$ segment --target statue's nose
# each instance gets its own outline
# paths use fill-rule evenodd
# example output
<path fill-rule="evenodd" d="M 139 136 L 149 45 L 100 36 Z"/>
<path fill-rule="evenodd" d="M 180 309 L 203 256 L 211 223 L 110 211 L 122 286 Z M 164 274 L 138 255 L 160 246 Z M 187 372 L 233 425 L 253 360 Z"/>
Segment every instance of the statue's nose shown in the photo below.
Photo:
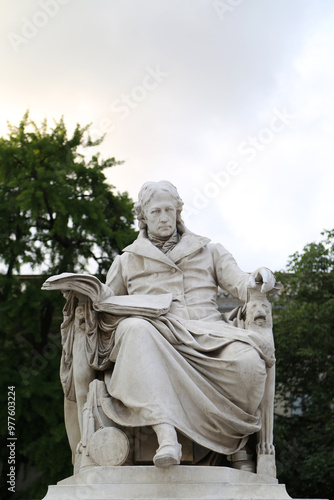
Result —
<path fill-rule="evenodd" d="M 266 317 L 266 312 L 264 308 L 263 307 L 259 307 L 256 309 L 255 316 L 255 317 L 262 316 Z"/>

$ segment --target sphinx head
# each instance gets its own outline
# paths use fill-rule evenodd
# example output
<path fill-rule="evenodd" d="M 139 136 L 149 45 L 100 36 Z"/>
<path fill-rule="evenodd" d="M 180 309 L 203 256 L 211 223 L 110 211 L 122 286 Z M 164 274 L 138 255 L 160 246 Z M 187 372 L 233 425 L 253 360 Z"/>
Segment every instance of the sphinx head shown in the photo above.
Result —
<path fill-rule="evenodd" d="M 245 328 L 250 330 L 254 329 L 263 328 L 272 328 L 272 308 L 271 304 L 266 295 L 256 291 L 251 290 L 249 294 L 249 299 L 245 305 L 243 311 L 245 319 Z"/>

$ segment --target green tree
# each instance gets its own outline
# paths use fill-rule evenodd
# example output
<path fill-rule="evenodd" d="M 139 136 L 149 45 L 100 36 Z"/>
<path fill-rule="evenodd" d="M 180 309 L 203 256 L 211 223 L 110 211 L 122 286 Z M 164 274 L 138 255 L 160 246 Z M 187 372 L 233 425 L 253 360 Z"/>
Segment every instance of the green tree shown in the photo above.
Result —
<path fill-rule="evenodd" d="M 98 154 L 92 156 L 88 164 L 80 151 L 85 148 L 99 145 L 100 141 L 91 142 L 88 127 L 77 126 L 71 138 L 67 138 L 67 131 L 63 120 L 59 121 L 52 130 L 48 130 L 46 120 L 39 129 L 26 113 L 18 127 L 9 126 L 9 138 L 0 138 L 0 215 L 1 225 L 0 252 L 1 260 L 6 266 L 6 275 L 11 276 L 14 271 L 19 272 L 22 264 L 28 263 L 33 268 L 46 263 L 48 271 L 52 273 L 84 269 L 89 261 L 97 263 L 97 273 L 104 273 L 110 264 L 110 260 L 134 237 L 132 202 L 126 193 L 115 195 L 106 181 L 104 170 L 120 163 L 113 158 L 101 160 Z"/>
<path fill-rule="evenodd" d="M 279 479 L 287 485 L 288 493 L 293 497 L 316 498 L 334 498 L 334 367 L 333 363 L 334 347 L 334 231 L 324 231 L 322 242 L 307 244 L 302 253 L 296 253 L 289 258 L 288 273 L 277 273 L 278 278 L 285 284 L 284 292 L 275 305 L 275 335 L 277 362 L 277 394 L 281 400 L 286 414 L 276 416 L 275 435 Z"/>
<path fill-rule="evenodd" d="M 116 255 L 135 238 L 133 204 L 127 193 L 115 193 L 113 186 L 108 185 L 104 171 L 120 163 L 113 158 L 103 160 L 95 153 L 88 162 L 84 155 L 85 148 L 97 147 L 101 141 L 91 142 L 88 128 L 77 125 L 70 138 L 63 119 L 49 128 L 45 120 L 39 128 L 26 113 L 18 127 L 9 126 L 8 138 L 0 138 L 0 270 L 0 318 L 1 351 L 0 355 L 2 388 L 0 406 L 2 446 L 0 453 L 4 479 L 0 494 L 1 498 L 9 498 L 7 479 L 9 450 L 6 446 L 8 409 L 7 404 L 8 387 L 15 386 L 16 399 L 15 420 L 17 439 L 15 461 L 17 491 L 11 498 L 40 498 L 45 495 L 47 486 L 71 474 L 71 459 L 63 421 L 63 399 L 59 376 L 59 366 L 61 350 L 59 328 L 64 300 L 60 294 L 48 294 L 40 290 L 42 282 L 50 275 L 62 272 L 90 272 L 102 278 Z M 45 275 L 31 279 L 19 277 L 26 270 Z"/>

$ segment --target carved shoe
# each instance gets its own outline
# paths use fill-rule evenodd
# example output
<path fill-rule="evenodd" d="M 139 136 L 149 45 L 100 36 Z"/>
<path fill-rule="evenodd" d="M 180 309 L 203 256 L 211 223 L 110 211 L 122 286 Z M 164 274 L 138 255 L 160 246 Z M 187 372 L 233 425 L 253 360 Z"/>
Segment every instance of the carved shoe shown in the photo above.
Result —
<path fill-rule="evenodd" d="M 158 449 L 155 456 L 153 458 L 153 462 L 156 467 L 168 467 L 172 465 L 179 465 L 181 460 L 182 452 L 182 446 L 178 443 L 172 443 L 164 442 Z"/>
<path fill-rule="evenodd" d="M 255 473 L 256 471 L 255 463 L 252 459 L 252 455 L 247 452 L 246 449 L 241 449 L 241 450 L 231 455 L 230 458 L 232 468 L 233 468 L 244 471 L 249 472 Z"/>

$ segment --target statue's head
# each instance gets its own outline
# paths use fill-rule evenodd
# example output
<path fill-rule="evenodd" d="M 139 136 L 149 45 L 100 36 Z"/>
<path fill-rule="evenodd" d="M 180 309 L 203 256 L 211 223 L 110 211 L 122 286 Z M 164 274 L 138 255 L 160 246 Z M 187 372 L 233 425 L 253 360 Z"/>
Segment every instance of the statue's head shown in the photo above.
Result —
<path fill-rule="evenodd" d="M 148 212 L 149 208 L 151 208 L 153 203 L 160 204 L 163 199 L 165 202 L 170 204 L 175 210 L 175 226 L 182 223 L 181 214 L 183 206 L 183 202 L 179 195 L 175 186 L 168 181 L 163 180 L 163 181 L 145 183 L 141 188 L 138 195 L 138 200 L 134 205 L 140 229 L 146 229 L 150 219 Z"/>

